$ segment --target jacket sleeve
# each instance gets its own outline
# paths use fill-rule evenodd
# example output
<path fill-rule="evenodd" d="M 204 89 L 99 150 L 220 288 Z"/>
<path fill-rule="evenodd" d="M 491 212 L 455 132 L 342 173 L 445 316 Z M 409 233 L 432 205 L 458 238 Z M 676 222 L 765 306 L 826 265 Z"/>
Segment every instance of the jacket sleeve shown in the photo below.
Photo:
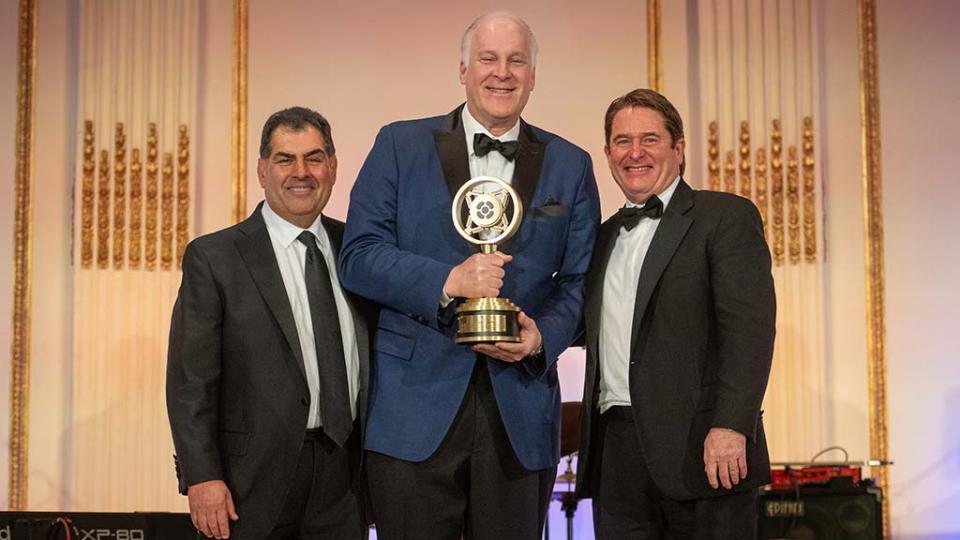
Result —
<path fill-rule="evenodd" d="M 411 316 L 435 329 L 439 326 L 438 315 L 443 286 L 453 266 L 426 256 L 400 249 L 397 230 L 399 185 L 401 181 L 393 130 L 390 125 L 380 131 L 352 189 L 343 246 L 338 261 L 339 273 L 343 286 L 354 293 Z"/>
<path fill-rule="evenodd" d="M 714 237 L 708 247 L 718 345 L 717 395 L 713 426 L 731 428 L 745 435 L 751 440 L 755 439 L 759 413 L 770 373 L 775 333 L 776 303 L 769 250 L 764 238 L 761 219 L 754 205 L 745 199 L 737 198 L 722 215 Z"/>
<path fill-rule="evenodd" d="M 580 169 L 576 178 L 578 187 L 572 209 L 562 260 L 553 278 L 551 290 L 543 302 L 527 314 L 535 320 L 542 337 L 544 355 L 542 360 L 535 357 L 524 361 L 528 370 L 533 375 L 542 374 L 557 362 L 558 356 L 569 347 L 577 335 L 582 313 L 586 275 L 591 257 L 599 222 L 600 211 L 599 196 L 591 160 L 588 154 L 583 151 Z"/>
<path fill-rule="evenodd" d="M 181 492 L 185 492 L 187 487 L 204 481 L 223 478 L 221 459 L 217 443 L 219 388 L 221 372 L 221 351 L 222 301 L 208 260 L 194 241 L 184 252 L 182 281 L 172 315 L 167 366 L 166 395 L 168 414 L 175 447 Z"/>

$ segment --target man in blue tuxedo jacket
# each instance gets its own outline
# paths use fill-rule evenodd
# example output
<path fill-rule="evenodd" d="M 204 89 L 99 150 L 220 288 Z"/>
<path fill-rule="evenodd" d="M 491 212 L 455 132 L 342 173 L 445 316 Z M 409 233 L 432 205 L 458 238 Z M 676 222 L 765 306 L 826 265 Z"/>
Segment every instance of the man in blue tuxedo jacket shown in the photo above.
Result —
<path fill-rule="evenodd" d="M 536 40 L 525 22 L 512 14 L 492 12 L 477 19 L 464 33 L 459 73 L 468 101 L 445 116 L 390 124 L 381 130 L 354 186 L 339 265 L 344 287 L 383 305 L 376 333 L 365 446 L 371 502 L 380 538 L 536 538 L 541 530 L 559 456 L 559 389 L 556 360 L 575 335 L 581 311 L 584 280 L 599 219 L 599 200 L 590 156 L 579 147 L 519 119 L 535 81 Z M 503 253 L 481 254 L 455 231 L 450 212 L 452 196 L 471 176 L 492 175 L 511 183 L 524 204 L 524 222 Z M 521 342 L 468 346 L 455 344 L 455 309 L 465 298 L 505 296 L 520 306 Z"/>

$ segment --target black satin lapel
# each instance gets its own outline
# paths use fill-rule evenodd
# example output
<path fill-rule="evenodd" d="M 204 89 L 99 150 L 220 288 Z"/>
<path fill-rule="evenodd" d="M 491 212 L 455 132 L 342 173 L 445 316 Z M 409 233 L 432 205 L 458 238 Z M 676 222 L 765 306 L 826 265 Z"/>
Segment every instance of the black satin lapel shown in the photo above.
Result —
<path fill-rule="evenodd" d="M 512 187 L 517 191 L 523 203 L 524 212 L 528 213 L 531 209 L 532 199 L 537 186 L 544 159 L 544 145 L 536 139 L 532 128 L 521 119 L 521 124 L 519 136 L 520 148 L 511 182 Z"/>
<path fill-rule="evenodd" d="M 325 230 L 330 241 L 334 258 L 338 258 L 341 247 L 344 228 L 344 224 L 338 221 L 321 214 L 321 223 Z"/>
<path fill-rule="evenodd" d="M 692 219 L 685 214 L 692 206 L 692 190 L 681 180 L 661 220 L 642 265 L 636 294 L 631 341 L 631 352 L 637 344 L 637 339 L 643 316 L 653 292 L 663 273 L 682 241 L 692 223 Z"/>
<path fill-rule="evenodd" d="M 458 190 L 470 177 L 470 173 L 465 134 L 460 117 L 463 104 L 443 119 L 443 127 L 434 132 L 436 148 L 450 195 L 452 200 Z"/>
<path fill-rule="evenodd" d="M 278 324 L 297 360 L 300 371 L 306 382 L 306 376 L 303 357 L 295 322 L 292 311 L 279 269 L 268 232 L 258 210 L 250 221 L 259 219 L 259 226 L 254 225 L 245 229 L 248 234 L 236 241 L 238 249 L 261 295 Z"/>

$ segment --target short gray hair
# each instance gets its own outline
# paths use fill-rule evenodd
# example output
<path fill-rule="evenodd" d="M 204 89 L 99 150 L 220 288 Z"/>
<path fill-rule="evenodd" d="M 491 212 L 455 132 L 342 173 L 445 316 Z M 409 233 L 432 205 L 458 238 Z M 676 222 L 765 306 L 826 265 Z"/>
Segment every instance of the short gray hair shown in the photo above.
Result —
<path fill-rule="evenodd" d="M 531 65 L 535 66 L 539 47 L 536 38 L 529 25 L 521 18 L 517 15 L 506 11 L 494 11 L 480 16 L 473 21 L 465 30 L 461 41 L 461 60 L 465 65 L 469 63 L 469 56 L 472 37 L 479 25 L 486 20 L 495 19 L 505 19 L 515 22 L 526 33 L 530 49 Z"/>

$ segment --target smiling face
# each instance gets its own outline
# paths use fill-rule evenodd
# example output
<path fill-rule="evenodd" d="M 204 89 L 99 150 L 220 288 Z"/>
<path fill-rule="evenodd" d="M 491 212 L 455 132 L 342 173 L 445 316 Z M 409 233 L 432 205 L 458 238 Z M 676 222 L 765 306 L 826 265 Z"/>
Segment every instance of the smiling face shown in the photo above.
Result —
<path fill-rule="evenodd" d="M 680 175 L 680 167 L 683 157 L 684 142 L 682 138 L 674 142 L 665 126 L 664 117 L 658 112 L 652 109 L 637 107 L 628 107 L 617 112 L 613 120 L 610 137 L 604 149 L 612 175 L 629 201 L 638 204 L 643 204 L 653 195 L 658 195 Z"/>
<path fill-rule="evenodd" d="M 535 77 L 530 38 L 527 31 L 512 19 L 494 17 L 480 22 L 470 38 L 469 55 L 460 65 L 460 82 L 465 86 L 468 110 L 472 116 L 494 135 L 500 135 L 510 129 L 518 120 L 534 87 Z"/>
<path fill-rule="evenodd" d="M 308 228 L 315 220 L 329 199 L 336 177 L 337 159 L 326 153 L 323 136 L 313 125 L 297 132 L 281 125 L 271 135 L 269 156 L 258 160 L 258 173 L 260 184 L 264 190 L 266 200 L 272 210 L 285 220 L 301 228 Z"/>

